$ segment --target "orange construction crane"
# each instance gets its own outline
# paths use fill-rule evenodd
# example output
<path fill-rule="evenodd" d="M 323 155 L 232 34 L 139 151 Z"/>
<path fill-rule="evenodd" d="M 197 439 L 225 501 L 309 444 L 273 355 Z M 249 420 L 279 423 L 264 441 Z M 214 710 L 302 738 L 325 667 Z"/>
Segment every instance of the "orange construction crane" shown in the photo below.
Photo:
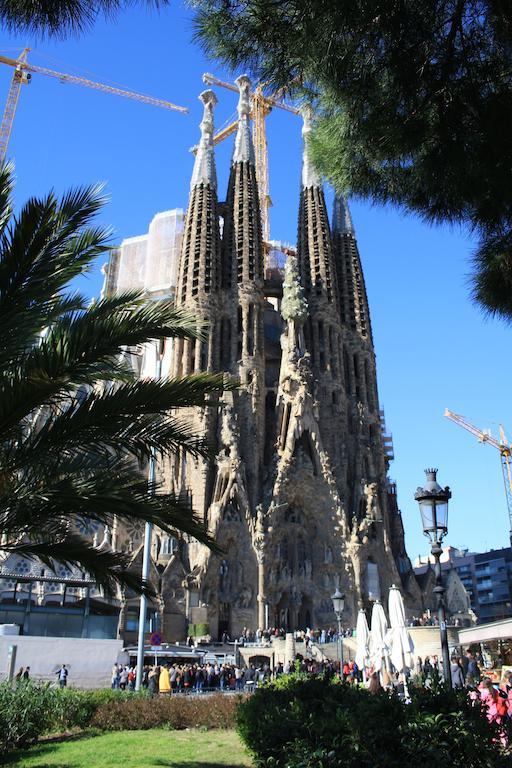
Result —
<path fill-rule="evenodd" d="M 251 114 L 254 124 L 254 140 L 257 182 L 259 191 L 263 241 L 268 244 L 270 237 L 270 221 L 269 210 L 272 205 L 269 185 L 268 152 L 266 130 L 266 118 L 275 107 L 289 112 L 296 115 L 300 115 L 300 111 L 296 108 L 285 103 L 281 99 L 283 91 L 279 91 L 270 96 L 264 95 L 263 90 L 265 83 L 257 85 L 252 94 L 252 107 Z M 220 86 L 238 93 L 237 86 L 219 79 L 211 73 L 205 73 L 202 80 L 207 84 Z M 215 145 L 234 133 L 237 128 L 237 120 L 217 133 L 213 139 Z"/>
<path fill-rule="evenodd" d="M 81 85 L 104 92 L 125 97 L 163 108 L 188 114 L 188 109 L 154 97 L 97 82 L 78 76 L 59 72 L 26 62 L 30 48 L 25 48 L 17 60 L 0 55 L 0 63 L 13 67 L 14 71 L 0 129 L 0 164 L 5 161 L 10 136 L 18 102 L 21 86 L 30 82 L 32 73 L 40 74 L 55 78 L 64 83 L 71 83 Z"/>
<path fill-rule="evenodd" d="M 486 443 L 497 449 L 500 454 L 501 464 L 506 496 L 507 506 L 509 518 L 509 531 L 511 544 L 512 546 L 512 447 L 507 439 L 502 424 L 499 428 L 500 432 L 500 439 L 498 440 L 492 436 L 490 430 L 482 430 L 476 427 L 463 417 L 454 413 L 448 409 L 445 409 L 445 417 L 451 420 L 471 433 L 482 443 Z"/>

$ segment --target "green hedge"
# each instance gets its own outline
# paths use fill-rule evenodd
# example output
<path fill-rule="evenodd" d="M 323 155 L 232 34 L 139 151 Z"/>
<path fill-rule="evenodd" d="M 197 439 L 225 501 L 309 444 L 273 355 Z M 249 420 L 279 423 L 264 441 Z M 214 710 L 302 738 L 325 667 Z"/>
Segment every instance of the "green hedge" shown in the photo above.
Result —
<path fill-rule="evenodd" d="M 8 683 L 0 683 L 0 757 L 15 748 L 20 748 L 34 742 L 42 735 L 46 733 L 67 731 L 72 729 L 88 727 L 95 713 L 102 707 L 106 707 L 134 696 L 127 692 L 106 690 L 82 691 L 70 688 L 60 690 L 49 685 L 26 682 L 13 689 Z"/>
<path fill-rule="evenodd" d="M 178 730 L 187 728 L 224 729 L 234 727 L 236 708 L 244 697 L 219 694 L 202 697 L 170 696 L 150 699 L 146 692 L 137 693 L 109 690 L 82 691 L 71 688 L 61 689 L 29 682 L 20 685 L 14 689 L 6 683 L 0 684 L 0 758 L 8 752 L 35 742 L 39 737 L 48 733 L 63 733 L 77 729 L 93 728 L 103 730 L 136 730 L 164 727 Z"/>
<path fill-rule="evenodd" d="M 189 624 L 189 635 L 193 637 L 199 637 L 206 636 L 210 634 L 210 628 L 208 623 L 197 623 L 195 624 Z"/>
<path fill-rule="evenodd" d="M 383 692 L 375 695 L 355 686 L 321 678 L 309 678 L 299 674 L 285 677 L 258 690 L 237 709 L 237 730 L 255 758 L 256 765 L 277 768 L 402 768 L 414 764 L 438 768 L 509 768 L 512 764 L 512 752 L 502 744 L 502 734 L 498 726 L 490 724 L 482 711 L 470 703 L 465 693 L 442 689 L 436 693 L 421 690 L 412 692 L 412 701 L 407 705 L 395 695 Z"/>

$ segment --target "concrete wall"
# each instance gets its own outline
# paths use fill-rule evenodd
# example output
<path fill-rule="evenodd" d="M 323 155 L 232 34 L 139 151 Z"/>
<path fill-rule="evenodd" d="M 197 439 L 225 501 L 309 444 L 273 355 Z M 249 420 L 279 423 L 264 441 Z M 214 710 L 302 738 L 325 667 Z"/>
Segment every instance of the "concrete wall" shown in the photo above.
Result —
<path fill-rule="evenodd" d="M 123 643 L 119 640 L 113 640 L 28 636 L 0 636 L 0 680 L 6 679 L 8 650 L 10 645 L 17 645 L 15 672 L 21 667 L 30 666 L 31 678 L 53 682 L 57 680 L 56 672 L 63 663 L 69 670 L 68 685 L 83 688 L 90 688 L 110 686 L 112 667 L 122 650 Z"/>
<path fill-rule="evenodd" d="M 421 657 L 423 661 L 426 656 L 430 656 L 437 655 L 442 661 L 442 651 L 440 641 L 440 631 L 438 626 L 425 626 L 421 627 L 407 627 L 414 644 L 414 658 Z M 452 627 L 447 627 L 449 651 L 451 656 L 453 648 L 459 646 L 459 639 L 458 628 Z"/>

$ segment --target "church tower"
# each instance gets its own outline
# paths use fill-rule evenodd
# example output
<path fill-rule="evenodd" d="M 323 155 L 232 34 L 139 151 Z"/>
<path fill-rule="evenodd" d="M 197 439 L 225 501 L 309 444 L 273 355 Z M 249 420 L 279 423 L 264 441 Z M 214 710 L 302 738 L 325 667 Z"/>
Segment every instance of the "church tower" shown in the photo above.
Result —
<path fill-rule="evenodd" d="M 176 305 L 193 311 L 199 321 L 209 326 L 210 332 L 207 341 L 180 340 L 174 358 L 175 363 L 174 374 L 178 376 L 196 372 L 218 370 L 219 358 L 218 330 L 215 326 L 215 320 L 218 314 L 220 298 L 220 238 L 217 193 L 217 182 L 213 142 L 214 125 L 213 112 L 217 100 L 213 90 L 206 90 L 199 97 L 204 106 L 203 118 L 200 126 L 201 135 L 190 185 L 190 193 L 180 260 L 176 293 Z"/>
<path fill-rule="evenodd" d="M 340 350 L 341 340 L 340 319 L 338 309 L 338 287 L 334 254 L 322 182 L 311 161 L 308 145 L 312 124 L 312 110 L 308 105 L 303 111 L 303 138 L 304 142 L 297 240 L 297 258 L 300 277 L 309 310 L 308 318 L 304 327 L 306 348 L 310 354 L 314 385 L 312 394 L 318 404 L 321 433 L 333 467 L 341 467 L 340 441 L 339 437 L 343 427 L 341 408 L 342 391 Z"/>
<path fill-rule="evenodd" d="M 221 339 L 221 348 L 229 352 L 230 359 L 224 361 L 224 368 L 239 378 L 241 389 L 234 397 L 240 426 L 240 435 L 247 480 L 247 489 L 252 506 L 256 505 L 258 489 L 261 484 L 264 436 L 264 343 L 263 339 L 264 277 L 264 259 L 258 189 L 255 165 L 255 155 L 250 123 L 250 79 L 242 75 L 235 81 L 239 89 L 238 123 L 233 152 L 225 206 L 222 247 L 222 266 L 224 299 L 223 312 L 225 332 Z"/>

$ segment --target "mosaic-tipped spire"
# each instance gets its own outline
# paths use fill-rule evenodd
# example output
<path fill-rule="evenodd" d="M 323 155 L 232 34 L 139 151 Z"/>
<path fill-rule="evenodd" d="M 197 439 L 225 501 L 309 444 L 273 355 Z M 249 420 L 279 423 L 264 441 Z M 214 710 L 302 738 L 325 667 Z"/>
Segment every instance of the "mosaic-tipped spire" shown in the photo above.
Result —
<path fill-rule="evenodd" d="M 248 162 L 254 166 L 255 160 L 254 147 L 251 134 L 250 121 L 251 101 L 250 90 L 251 82 L 247 75 L 241 75 L 234 81 L 239 88 L 238 117 L 238 125 L 232 161 L 233 163 L 242 162 Z"/>
<path fill-rule="evenodd" d="M 308 146 L 309 136 L 312 130 L 313 112 L 311 105 L 307 104 L 300 110 L 303 118 L 302 137 L 303 135 L 303 152 L 302 175 L 302 185 L 304 188 L 317 187 L 321 187 L 321 180 L 319 175 L 312 163 L 310 157 L 310 152 Z"/>
<path fill-rule="evenodd" d="M 213 137 L 214 131 L 214 122 L 213 111 L 218 99 L 212 90 L 204 90 L 199 97 L 204 106 L 203 116 L 200 124 L 201 136 L 196 157 L 190 185 L 191 189 L 202 184 L 209 185 L 216 190 L 217 184 L 214 151 Z"/>
<path fill-rule="evenodd" d="M 350 211 L 347 200 L 342 194 L 336 193 L 334 200 L 332 226 L 334 232 L 338 232 L 342 234 L 349 234 L 354 236 L 355 232 Z"/>

